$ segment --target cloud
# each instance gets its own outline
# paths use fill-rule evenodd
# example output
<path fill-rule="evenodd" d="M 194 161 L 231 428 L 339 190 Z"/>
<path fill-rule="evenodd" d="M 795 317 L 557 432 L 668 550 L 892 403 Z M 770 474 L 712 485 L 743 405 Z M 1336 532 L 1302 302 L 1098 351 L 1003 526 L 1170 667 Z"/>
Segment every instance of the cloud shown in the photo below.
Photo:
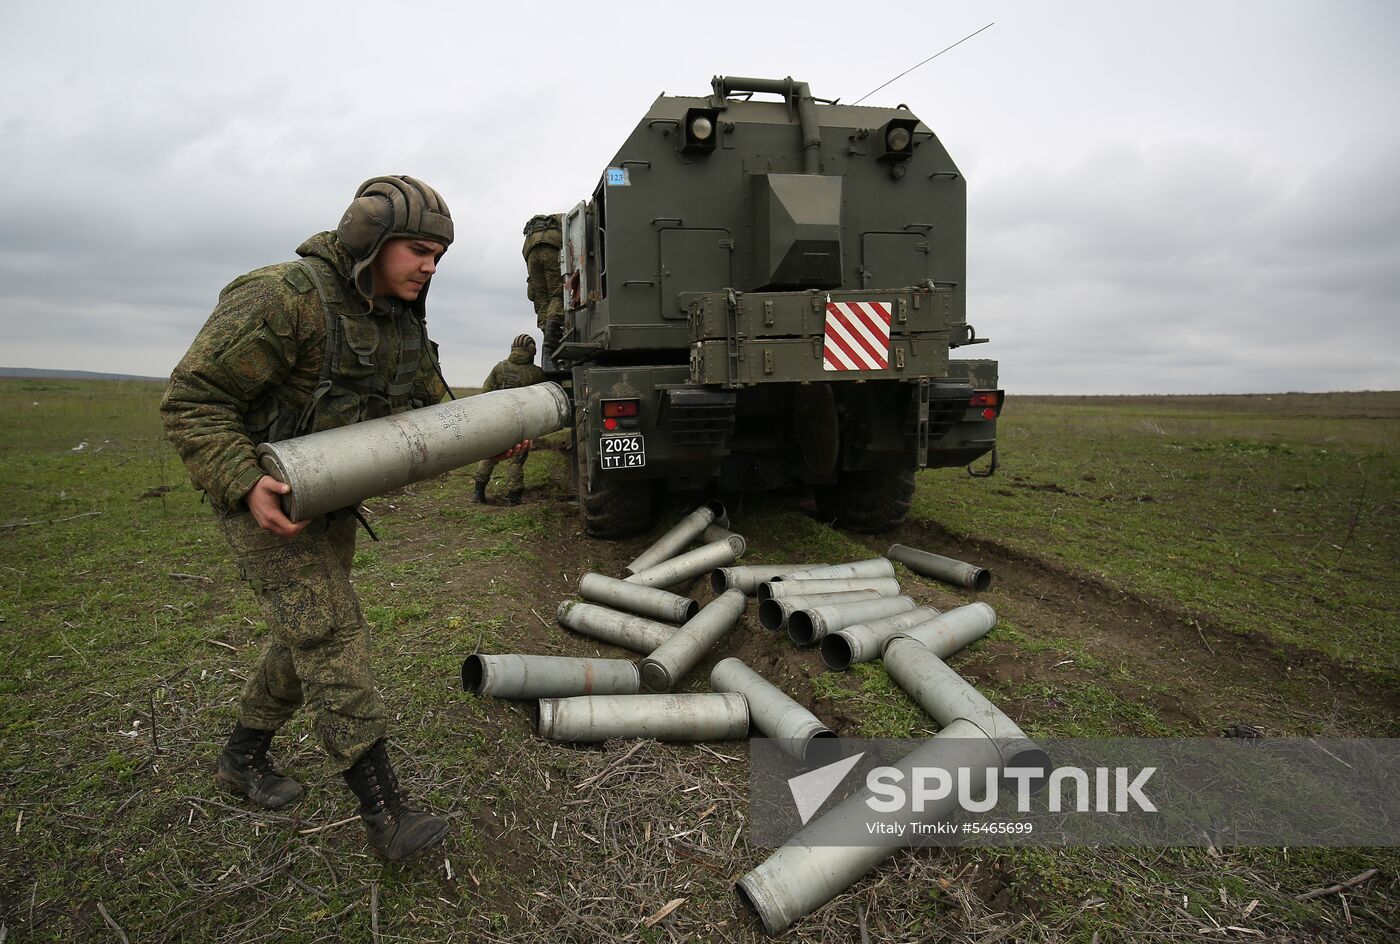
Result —
<path fill-rule="evenodd" d="M 980 183 L 970 198 L 969 270 L 970 316 L 1003 359 L 1003 384 L 1037 392 L 1231 392 L 1265 390 L 1388 389 L 1400 384 L 1400 325 L 1389 315 L 1400 278 L 1400 193 L 1393 184 L 1393 168 L 1400 157 L 1396 139 L 1358 147 L 1294 180 L 1277 179 L 1244 155 L 1207 142 L 1170 142 L 1161 145 L 1102 149 L 1061 170 L 1026 166 Z"/>

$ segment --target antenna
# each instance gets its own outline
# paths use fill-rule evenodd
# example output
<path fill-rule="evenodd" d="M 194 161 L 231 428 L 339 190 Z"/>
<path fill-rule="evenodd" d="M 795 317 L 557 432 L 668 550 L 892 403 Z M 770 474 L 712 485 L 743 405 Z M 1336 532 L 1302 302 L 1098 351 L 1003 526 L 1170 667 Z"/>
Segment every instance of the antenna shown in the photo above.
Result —
<path fill-rule="evenodd" d="M 857 105 L 862 101 L 918 68 L 994 25 L 994 21 L 984 26 L 901 73 L 855 101 L 851 105 Z"/>

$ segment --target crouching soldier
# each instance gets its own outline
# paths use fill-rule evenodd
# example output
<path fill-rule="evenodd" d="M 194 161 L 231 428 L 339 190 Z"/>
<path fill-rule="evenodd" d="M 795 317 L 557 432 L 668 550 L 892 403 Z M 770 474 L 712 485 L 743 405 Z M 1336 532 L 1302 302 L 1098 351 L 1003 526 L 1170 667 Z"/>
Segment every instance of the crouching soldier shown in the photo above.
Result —
<path fill-rule="evenodd" d="M 521 334 L 514 339 L 509 357 L 495 365 L 483 384 L 483 392 L 529 386 L 546 380 L 543 370 L 534 363 L 536 343 L 531 335 Z M 522 502 L 524 483 L 524 465 L 528 457 L 528 448 L 509 459 L 504 478 L 506 490 L 505 504 L 518 505 Z M 491 504 L 485 492 L 498 459 L 487 459 L 480 462 L 474 476 L 475 489 L 471 499 L 474 503 Z"/>
<path fill-rule="evenodd" d="M 255 459 L 256 445 L 438 403 L 447 392 L 425 326 L 425 297 L 437 264 L 454 238 L 448 207 L 433 188 L 409 176 L 389 176 L 364 182 L 335 230 L 313 235 L 298 248 L 299 260 L 260 268 L 231 282 L 220 294 L 218 305 L 173 373 L 160 407 L 167 436 L 212 506 L 242 577 L 253 589 L 268 627 L 268 640 L 242 691 L 236 724 L 218 760 L 217 780 L 256 805 L 274 810 L 299 799 L 301 785 L 276 771 L 267 753 L 274 734 L 301 706 L 309 710 L 319 743 L 355 795 L 371 846 L 390 861 L 407 858 L 443 840 L 449 829 L 445 819 L 409 806 L 388 752 L 386 713 L 370 664 L 370 632 L 350 580 L 357 524 L 353 507 L 297 523 L 284 516 L 279 500 L 290 488 L 262 472 Z"/>

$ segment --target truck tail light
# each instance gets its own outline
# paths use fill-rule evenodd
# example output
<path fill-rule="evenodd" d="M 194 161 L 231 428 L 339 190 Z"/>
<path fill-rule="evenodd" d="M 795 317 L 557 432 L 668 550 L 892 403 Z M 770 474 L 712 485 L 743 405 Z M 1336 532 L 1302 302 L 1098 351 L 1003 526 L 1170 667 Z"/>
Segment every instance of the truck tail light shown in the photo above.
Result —
<path fill-rule="evenodd" d="M 974 408 L 981 408 L 981 417 L 988 421 L 996 419 L 1000 412 L 1002 404 L 1002 390 L 979 390 L 974 392 L 969 401 L 969 405 Z"/>
<path fill-rule="evenodd" d="M 639 413 L 639 400 L 613 400 L 602 402 L 602 412 L 604 417 L 609 418 L 636 417 Z"/>

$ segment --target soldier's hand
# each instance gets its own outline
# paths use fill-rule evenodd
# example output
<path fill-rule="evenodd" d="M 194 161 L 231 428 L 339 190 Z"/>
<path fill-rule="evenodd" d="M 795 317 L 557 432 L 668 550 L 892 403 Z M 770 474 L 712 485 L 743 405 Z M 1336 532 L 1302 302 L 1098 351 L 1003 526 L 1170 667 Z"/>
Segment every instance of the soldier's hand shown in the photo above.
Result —
<path fill-rule="evenodd" d="M 532 440 L 527 439 L 511 447 L 507 450 L 497 456 L 491 457 L 491 461 L 502 461 L 529 452 L 532 446 Z"/>
<path fill-rule="evenodd" d="M 296 536 L 306 527 L 309 521 L 293 522 L 283 513 L 280 497 L 291 492 L 290 486 L 264 474 L 245 496 L 245 501 L 255 521 L 264 529 L 279 536 L 289 538 Z"/>

